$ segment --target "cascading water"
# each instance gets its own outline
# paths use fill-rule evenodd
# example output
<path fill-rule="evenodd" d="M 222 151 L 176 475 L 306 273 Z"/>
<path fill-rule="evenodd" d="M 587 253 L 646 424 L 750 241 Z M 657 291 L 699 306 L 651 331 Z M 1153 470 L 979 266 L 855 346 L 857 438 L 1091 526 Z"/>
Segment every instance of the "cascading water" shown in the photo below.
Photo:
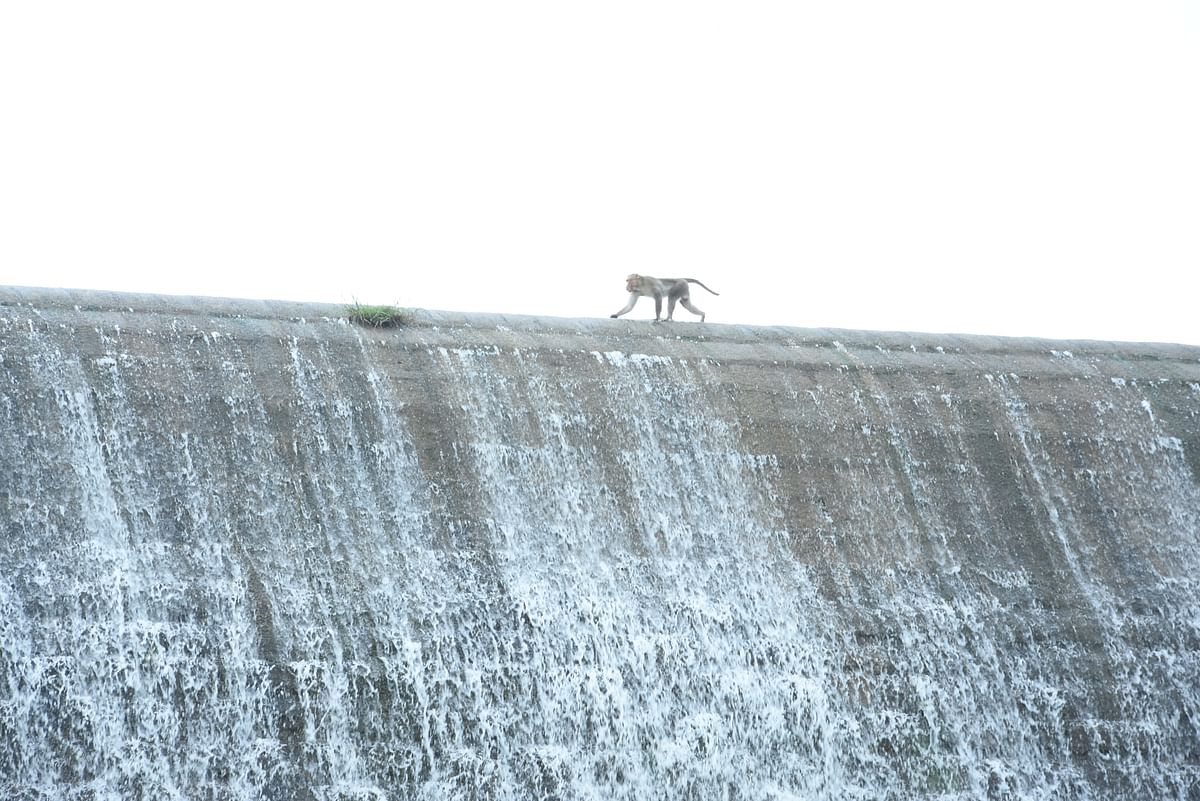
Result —
<path fill-rule="evenodd" d="M 1200 348 L 1011 340 L 413 313 L 405 326 L 380 331 L 350 325 L 331 307 L 5 289 L 0 302 L 0 797 L 18 799 L 664 799 L 1188 799 L 1200 796 Z"/>

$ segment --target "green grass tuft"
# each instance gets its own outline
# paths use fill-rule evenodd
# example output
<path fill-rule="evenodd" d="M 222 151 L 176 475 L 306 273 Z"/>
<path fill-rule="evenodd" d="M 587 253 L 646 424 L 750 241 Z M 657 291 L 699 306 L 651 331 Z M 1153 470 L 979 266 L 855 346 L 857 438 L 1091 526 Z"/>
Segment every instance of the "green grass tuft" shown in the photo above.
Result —
<path fill-rule="evenodd" d="M 368 305 L 356 302 L 346 307 L 346 313 L 350 321 L 363 326 L 380 328 L 385 327 L 395 327 L 405 324 L 406 317 L 402 309 L 389 305 Z"/>

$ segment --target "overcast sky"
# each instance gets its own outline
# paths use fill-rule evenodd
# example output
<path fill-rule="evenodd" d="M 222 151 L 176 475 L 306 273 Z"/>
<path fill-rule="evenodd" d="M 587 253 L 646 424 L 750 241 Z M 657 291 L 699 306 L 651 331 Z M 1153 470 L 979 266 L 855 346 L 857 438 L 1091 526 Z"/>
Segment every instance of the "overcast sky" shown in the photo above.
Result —
<path fill-rule="evenodd" d="M 600 317 L 622 307 L 627 272 L 699 278 L 722 295 L 692 294 L 712 322 L 1200 343 L 1200 0 L 781 2 L 454 2 L 35 2 L 0 6 L 0 284 L 401 305 L 439 309 Z M 643 299 L 630 317 L 653 317 L 652 303 Z"/>

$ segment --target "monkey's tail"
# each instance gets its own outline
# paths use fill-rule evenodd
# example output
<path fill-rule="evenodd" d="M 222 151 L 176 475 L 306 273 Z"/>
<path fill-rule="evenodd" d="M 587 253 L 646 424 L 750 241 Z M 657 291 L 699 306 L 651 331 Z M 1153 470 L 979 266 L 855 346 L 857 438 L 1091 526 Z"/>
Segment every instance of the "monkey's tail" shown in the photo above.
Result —
<path fill-rule="evenodd" d="M 683 280 L 691 283 L 695 283 L 699 285 L 711 293 L 711 294 L 718 295 L 720 294 L 712 290 L 705 285 L 700 281 L 696 279 L 692 278 L 687 278 Z"/>

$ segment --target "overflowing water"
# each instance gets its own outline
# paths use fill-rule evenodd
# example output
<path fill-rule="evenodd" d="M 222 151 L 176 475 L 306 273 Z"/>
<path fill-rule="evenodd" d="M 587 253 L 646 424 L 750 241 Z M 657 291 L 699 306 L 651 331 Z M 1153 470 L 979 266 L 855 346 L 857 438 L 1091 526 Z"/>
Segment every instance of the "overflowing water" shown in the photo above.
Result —
<path fill-rule="evenodd" d="M 427 799 L 725 799 L 732 801 L 963 799 L 1199 799 L 1200 785 L 1200 350 L 1179 347 L 1047 347 L 1016 341 L 847 338 L 784 330 L 418 315 L 400 330 L 358 329 L 325 308 L 214 311 L 203 304 L 10 292 L 0 313 L 0 797 L 16 799 Z"/>

